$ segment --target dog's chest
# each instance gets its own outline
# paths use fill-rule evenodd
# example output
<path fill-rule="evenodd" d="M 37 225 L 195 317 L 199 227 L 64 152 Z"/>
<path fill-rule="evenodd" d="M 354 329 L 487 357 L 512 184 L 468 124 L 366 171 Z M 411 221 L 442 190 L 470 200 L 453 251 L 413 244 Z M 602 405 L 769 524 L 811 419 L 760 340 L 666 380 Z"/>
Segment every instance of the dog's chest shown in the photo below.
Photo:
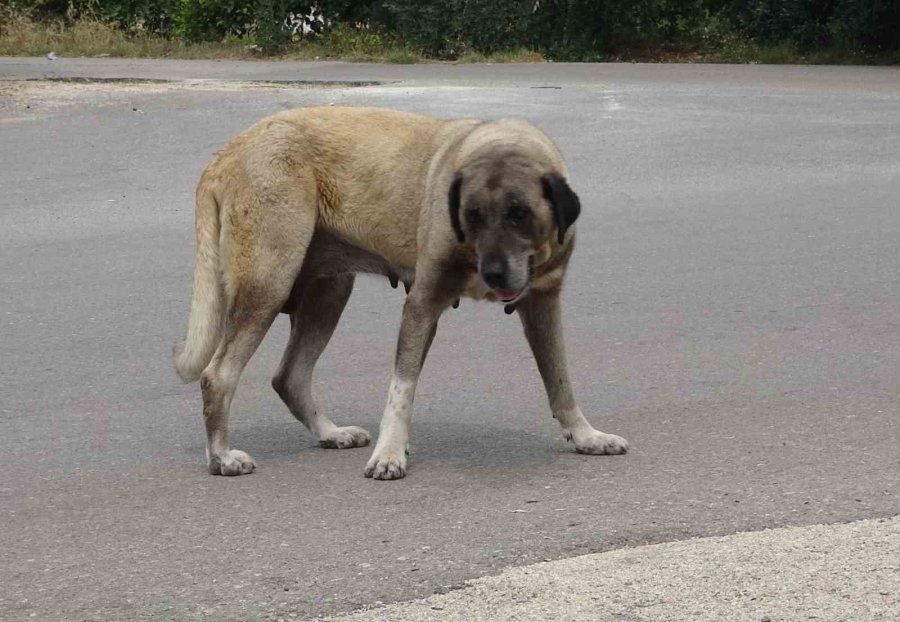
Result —
<path fill-rule="evenodd" d="M 485 300 L 494 300 L 494 295 L 481 278 L 476 274 L 471 275 L 466 284 L 463 294 L 464 297 L 480 301 Z"/>

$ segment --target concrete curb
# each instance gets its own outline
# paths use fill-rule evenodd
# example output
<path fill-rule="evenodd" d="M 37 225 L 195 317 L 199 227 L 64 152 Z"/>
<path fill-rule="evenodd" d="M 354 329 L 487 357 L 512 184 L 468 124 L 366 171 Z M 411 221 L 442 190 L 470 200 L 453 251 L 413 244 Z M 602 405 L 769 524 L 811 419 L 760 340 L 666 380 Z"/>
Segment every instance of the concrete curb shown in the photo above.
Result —
<path fill-rule="evenodd" d="M 541 620 L 718 621 L 853 620 L 900 620 L 900 517 L 834 525 L 785 528 L 631 548 L 507 570 L 500 575 L 473 580 L 464 589 L 411 602 L 392 605 L 328 619 L 342 622 L 384 621 L 413 622 L 421 620 L 462 621 L 489 620 L 493 622 Z"/>

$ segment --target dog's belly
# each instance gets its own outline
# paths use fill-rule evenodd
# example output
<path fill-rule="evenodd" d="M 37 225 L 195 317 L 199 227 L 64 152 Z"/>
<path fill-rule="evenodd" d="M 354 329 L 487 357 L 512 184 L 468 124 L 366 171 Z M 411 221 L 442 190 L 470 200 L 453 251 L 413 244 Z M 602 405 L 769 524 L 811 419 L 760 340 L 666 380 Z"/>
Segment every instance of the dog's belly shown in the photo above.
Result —
<path fill-rule="evenodd" d="M 294 286 L 288 301 L 281 311 L 287 313 L 291 312 L 299 302 L 305 284 L 317 279 L 359 273 L 386 276 L 395 286 L 402 281 L 408 290 L 414 281 L 415 271 L 394 265 L 379 255 L 350 243 L 326 231 L 317 230 L 307 251 L 303 266 Z"/>

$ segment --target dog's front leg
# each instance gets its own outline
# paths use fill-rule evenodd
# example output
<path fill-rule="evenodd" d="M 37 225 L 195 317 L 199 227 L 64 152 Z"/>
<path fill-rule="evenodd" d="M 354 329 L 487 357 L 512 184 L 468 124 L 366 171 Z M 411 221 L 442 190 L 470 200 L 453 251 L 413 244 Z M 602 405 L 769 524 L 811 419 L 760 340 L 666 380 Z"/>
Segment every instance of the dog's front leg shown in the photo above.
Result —
<path fill-rule="evenodd" d="M 624 454 L 629 444 L 622 437 L 598 431 L 591 426 L 576 403 L 568 373 L 562 330 L 559 289 L 546 292 L 534 291 L 516 305 L 529 343 L 535 358 L 547 392 L 553 416 L 560 422 L 566 439 L 573 441 L 578 452 L 589 454 Z"/>
<path fill-rule="evenodd" d="M 415 390 L 422 366 L 435 334 L 439 317 L 445 306 L 422 294 L 417 285 L 405 302 L 402 317 L 394 369 L 387 402 L 381 422 L 379 436 L 372 455 L 365 469 L 365 476 L 383 480 L 403 478 L 406 474 L 407 458 L 406 454 Z"/>

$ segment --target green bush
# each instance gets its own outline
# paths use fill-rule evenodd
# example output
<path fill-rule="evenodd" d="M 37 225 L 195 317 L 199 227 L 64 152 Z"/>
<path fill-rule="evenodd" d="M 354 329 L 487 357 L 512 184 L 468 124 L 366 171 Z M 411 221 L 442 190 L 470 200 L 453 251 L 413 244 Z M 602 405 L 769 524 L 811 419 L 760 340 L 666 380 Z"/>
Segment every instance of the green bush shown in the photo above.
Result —
<path fill-rule="evenodd" d="M 253 24 L 255 16 L 255 3 L 244 0 L 182 0 L 176 17 L 177 33 L 180 37 L 189 42 L 220 40 L 229 35 L 241 36 L 247 33 Z"/>
<path fill-rule="evenodd" d="M 362 39 L 376 37 L 407 50 L 417 50 L 435 58 L 450 58 L 526 48 L 556 60 L 601 60 L 625 56 L 641 56 L 642 51 L 660 50 L 717 52 L 738 58 L 752 51 L 769 48 L 785 55 L 839 50 L 857 56 L 864 53 L 900 57 L 900 0 L 637 0 L 633 2 L 609 0 L 0 0 L 7 9 L 37 20 L 69 22 L 83 18 L 112 22 L 125 32 L 162 35 L 188 42 L 219 41 L 240 36 L 254 39 L 265 53 L 276 52 L 291 40 L 292 32 L 284 23 L 289 13 L 307 14 L 314 6 L 344 38 L 357 38 L 359 47 L 376 45 Z M 371 28 L 356 28 L 361 22 Z"/>
<path fill-rule="evenodd" d="M 335 54 L 352 59 L 378 56 L 388 49 L 388 41 L 377 29 L 358 29 L 348 24 L 337 24 L 325 32 L 321 37 L 321 41 L 324 47 L 330 50 Z"/>
<path fill-rule="evenodd" d="M 724 37 L 728 22 L 712 11 L 719 3 L 702 0 L 646 0 L 636 3 L 624 3 L 614 0 L 570 0 L 566 2 L 523 0 L 385 0 L 383 6 L 386 19 L 384 26 L 402 40 L 417 46 L 436 58 L 455 58 L 464 53 L 474 52 L 484 54 L 521 47 L 536 49 L 557 60 L 599 60 L 608 58 L 623 49 L 645 46 L 678 45 L 710 45 Z"/>
<path fill-rule="evenodd" d="M 289 12 L 289 0 L 257 0 L 254 14 L 255 34 L 256 43 L 264 54 L 273 54 L 282 50 L 285 45 L 291 41 L 292 34 L 286 23 L 286 18 Z"/>
<path fill-rule="evenodd" d="M 612 0 L 570 0 L 565 3 L 548 2 L 541 5 L 537 29 L 533 34 L 533 42 L 550 56 L 563 60 L 600 60 L 609 58 L 624 50 L 637 50 L 656 47 L 682 47 L 707 45 L 723 36 L 728 23 L 715 12 L 717 3 L 706 0 L 646 0 L 636 3 L 623 3 Z"/>
<path fill-rule="evenodd" d="M 791 42 L 805 49 L 826 44 L 829 36 L 828 22 L 835 7 L 840 0 L 832 1 L 804 0 L 736 0 L 732 9 L 736 22 L 742 30 L 759 43 L 774 44 Z"/>
<path fill-rule="evenodd" d="M 900 54 L 900 3 L 895 0 L 871 0 L 857 1 L 845 0 L 837 5 L 828 25 L 833 41 L 844 46 L 856 44 L 873 52 Z"/>
<path fill-rule="evenodd" d="M 383 13 L 376 14 L 379 22 L 387 30 L 394 33 L 398 38 L 420 49 L 427 55 L 439 58 L 454 58 L 458 53 L 458 33 L 459 21 L 455 10 L 461 0 L 449 0 L 445 3 L 415 0 L 387 0 L 382 5 Z"/>
<path fill-rule="evenodd" d="M 730 8 L 740 28 L 751 38 L 762 43 L 788 43 L 796 45 L 802 50 L 835 47 L 851 50 L 868 50 L 874 52 L 900 52 L 900 4 L 895 0 L 735 0 Z"/>
<path fill-rule="evenodd" d="M 121 27 L 127 30 L 139 30 L 154 34 L 169 36 L 173 34 L 182 1 L 178 0 L 116 0 L 115 2 L 103 2 L 101 16 L 115 22 Z"/>

